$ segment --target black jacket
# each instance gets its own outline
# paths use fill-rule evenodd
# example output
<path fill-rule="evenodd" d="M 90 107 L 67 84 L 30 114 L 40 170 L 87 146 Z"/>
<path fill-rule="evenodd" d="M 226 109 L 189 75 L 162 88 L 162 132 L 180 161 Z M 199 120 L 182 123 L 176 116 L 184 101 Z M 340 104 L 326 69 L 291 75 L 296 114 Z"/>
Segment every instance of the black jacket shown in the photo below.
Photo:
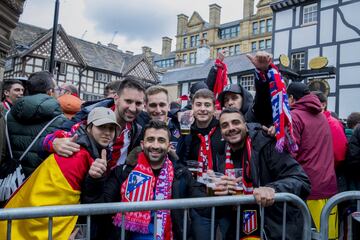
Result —
<path fill-rule="evenodd" d="M 345 167 L 346 177 L 356 182 L 357 182 L 356 186 L 360 186 L 360 178 L 359 174 L 360 168 L 360 126 L 357 126 L 354 130 L 352 135 L 349 140 L 348 144 L 348 148 L 346 158 L 344 163 Z M 360 190 L 359 188 L 355 190 Z"/>
<path fill-rule="evenodd" d="M 309 179 L 302 168 L 296 160 L 292 158 L 290 154 L 286 152 L 280 153 L 275 150 L 276 140 L 269 137 L 261 130 L 261 126 L 258 124 L 248 124 L 249 133 L 252 143 L 252 151 L 250 163 L 251 165 L 251 174 L 253 186 L 254 188 L 264 186 L 274 188 L 276 193 L 285 192 L 294 194 L 305 200 L 309 194 L 311 189 L 311 185 Z M 266 236 L 270 239 L 281 239 L 282 229 L 283 204 L 277 203 L 272 206 L 265 208 L 265 220 L 264 224 Z M 286 239 L 302 239 L 302 224 L 303 220 L 300 212 L 296 207 L 288 203 L 287 210 Z M 225 170 L 225 161 L 224 159 L 222 169 Z"/>
<path fill-rule="evenodd" d="M 16 101 L 9 113 L 7 118 L 10 141 L 14 158 L 19 159 L 22 154 L 45 125 L 55 117 L 63 113 L 56 99 L 45 94 L 37 94 L 30 96 L 26 96 Z M 65 116 L 59 116 L 42 134 L 42 135 L 33 146 L 21 162 L 25 176 L 28 177 L 43 161 L 49 154 L 44 153 L 41 144 L 44 137 L 64 124 L 67 120 Z"/>
<path fill-rule="evenodd" d="M 198 128 L 195 123 L 191 126 L 191 131 L 189 135 L 182 136 L 178 143 L 178 152 L 179 160 L 186 166 L 186 161 L 191 160 L 198 160 L 199 151 L 201 142 L 199 137 L 197 136 L 199 133 L 204 136 L 210 132 L 213 127 L 217 127 L 215 131 L 211 137 L 211 145 L 213 164 L 213 168 L 216 169 L 217 167 L 216 165 L 218 161 L 216 159 L 219 155 L 223 155 L 225 151 L 225 143 L 222 139 L 221 131 L 220 130 L 219 123 L 217 119 L 213 118 L 208 127 L 204 129 Z"/>
<path fill-rule="evenodd" d="M 110 174 L 109 178 L 94 179 L 89 176 L 86 177 L 82 199 L 82 203 L 92 203 L 115 202 L 121 202 L 120 190 L 122 184 L 136 165 L 135 161 L 128 158 L 126 164 L 116 167 Z M 172 199 L 187 198 L 193 195 L 192 191 L 197 184 L 188 169 L 178 162 L 173 162 L 174 168 L 174 178 L 172 188 Z M 120 235 L 119 229 L 114 227 L 111 220 L 111 216 L 103 216 L 102 221 L 97 221 L 97 225 L 92 227 L 92 239 L 119 239 Z M 183 210 L 172 210 L 171 213 L 174 239 L 182 239 L 183 231 Z M 128 237 L 131 233 L 130 232 L 126 232 Z M 97 231 L 93 231 L 94 228 Z"/>

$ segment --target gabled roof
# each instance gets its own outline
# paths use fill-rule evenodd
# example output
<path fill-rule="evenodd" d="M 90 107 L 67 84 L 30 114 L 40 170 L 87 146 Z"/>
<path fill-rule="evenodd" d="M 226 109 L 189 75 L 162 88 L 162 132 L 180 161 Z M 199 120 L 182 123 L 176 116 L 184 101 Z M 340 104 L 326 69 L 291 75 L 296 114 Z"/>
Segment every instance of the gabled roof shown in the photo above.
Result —
<path fill-rule="evenodd" d="M 77 52 L 84 62 L 84 65 L 94 68 L 116 73 L 125 73 L 130 71 L 132 66 L 133 67 L 142 60 L 147 61 L 143 54 L 134 56 L 130 54 L 122 52 L 121 50 L 114 49 L 103 45 L 86 41 L 67 35 L 61 25 L 59 28 L 59 32 L 64 39 L 69 41 L 67 43 L 72 47 L 73 51 Z M 12 35 L 12 43 L 17 55 L 27 53 L 36 45 L 41 44 L 42 40 L 47 39 L 48 35 L 51 37 L 52 29 L 46 29 L 42 28 L 19 22 Z M 155 74 L 155 70 L 150 63 L 149 70 Z"/>
<path fill-rule="evenodd" d="M 52 33 L 52 29 L 51 29 L 44 32 L 43 32 L 42 36 L 38 35 L 36 39 L 29 45 L 27 45 L 28 49 L 24 49 L 19 56 L 23 57 L 34 51 L 37 48 L 42 45 L 47 41 L 51 41 Z M 69 48 L 70 51 L 74 56 L 77 61 L 80 65 L 84 65 L 86 64 L 84 60 L 78 51 L 70 40 L 64 29 L 59 24 L 57 33 L 59 35 Z"/>
<path fill-rule="evenodd" d="M 195 26 L 199 24 L 204 24 L 205 22 L 197 11 L 194 11 L 194 12 L 191 17 L 188 23 L 189 28 L 190 27 Z"/>
<path fill-rule="evenodd" d="M 187 67 L 180 68 L 169 70 L 163 74 L 161 85 L 167 85 L 176 84 L 181 82 L 201 80 L 205 80 L 206 79 L 211 68 L 214 64 L 214 60 L 209 58 L 204 64 Z M 240 54 L 242 55 L 237 55 L 226 57 L 224 61 L 227 65 L 228 69 L 228 74 L 230 75 L 242 72 L 250 71 L 255 68 L 248 59 L 245 54 Z"/>

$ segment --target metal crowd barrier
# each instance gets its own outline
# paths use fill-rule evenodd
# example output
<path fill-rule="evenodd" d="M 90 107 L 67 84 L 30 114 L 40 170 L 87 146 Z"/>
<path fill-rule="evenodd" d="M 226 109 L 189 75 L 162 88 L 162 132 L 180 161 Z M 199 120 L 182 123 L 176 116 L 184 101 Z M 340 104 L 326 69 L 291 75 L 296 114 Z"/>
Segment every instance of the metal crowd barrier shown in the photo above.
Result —
<path fill-rule="evenodd" d="M 347 191 L 345 192 L 339 193 L 330 198 L 325 205 L 322 210 L 320 218 L 320 232 L 319 232 L 321 240 L 327 240 L 328 238 L 328 229 L 329 231 L 328 219 L 330 215 L 332 209 L 337 205 L 342 202 L 352 200 L 357 200 L 357 211 L 360 211 L 360 191 Z"/>
<path fill-rule="evenodd" d="M 215 207 L 229 205 L 237 206 L 237 216 L 236 239 L 239 239 L 240 233 L 240 217 L 241 205 L 248 204 L 255 204 L 254 196 L 250 195 L 248 196 L 232 196 L 216 197 L 194 198 L 156 201 L 139 202 L 119 203 L 83 204 L 39 207 L 4 209 L 0 209 L 0 220 L 7 220 L 7 239 L 11 240 L 11 226 L 12 220 L 19 219 L 41 218 L 45 217 L 49 218 L 48 225 L 48 239 L 52 239 L 53 217 L 66 216 L 87 216 L 87 220 L 86 239 L 90 239 L 90 215 L 113 214 L 119 212 L 128 212 L 154 210 L 167 209 L 184 209 L 184 215 L 187 217 L 189 208 L 208 207 L 212 207 L 211 216 L 211 240 L 214 240 L 215 235 L 214 230 L 215 218 Z M 311 216 L 305 203 L 298 196 L 287 193 L 277 193 L 275 196 L 275 202 L 283 202 L 283 216 L 282 239 L 285 239 L 286 227 L 286 213 L 287 203 L 290 202 L 294 205 L 299 208 L 303 216 L 304 221 L 303 228 L 303 240 L 311 240 Z M 261 237 L 263 240 L 264 218 L 264 208 L 260 208 L 261 220 L 260 227 Z M 186 240 L 187 226 L 187 218 L 184 217 L 183 226 L 183 240 Z M 121 234 L 121 239 L 125 240 L 125 229 L 122 225 Z M 156 221 L 154 221 L 154 239 L 156 239 Z M 123 213 L 123 222 L 125 215 Z M 156 218 L 156 213 L 154 219 Z"/>

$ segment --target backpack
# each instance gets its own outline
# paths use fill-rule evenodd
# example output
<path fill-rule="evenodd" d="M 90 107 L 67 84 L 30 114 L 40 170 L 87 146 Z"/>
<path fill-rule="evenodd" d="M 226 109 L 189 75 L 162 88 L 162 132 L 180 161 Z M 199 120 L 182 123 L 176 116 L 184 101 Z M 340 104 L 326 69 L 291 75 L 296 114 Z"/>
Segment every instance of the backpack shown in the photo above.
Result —
<path fill-rule="evenodd" d="M 10 159 L 3 159 L 0 165 L 0 202 L 4 202 L 8 200 L 13 193 L 20 187 L 25 180 L 25 176 L 21 165 L 21 161 L 26 155 L 42 134 L 52 122 L 54 122 L 60 115 L 57 116 L 47 123 L 34 139 L 28 147 L 22 154 L 19 159 L 15 159 L 13 156 L 8 130 L 7 117 L 10 111 L 8 111 L 5 116 L 5 133 L 7 145 L 10 157 Z"/>

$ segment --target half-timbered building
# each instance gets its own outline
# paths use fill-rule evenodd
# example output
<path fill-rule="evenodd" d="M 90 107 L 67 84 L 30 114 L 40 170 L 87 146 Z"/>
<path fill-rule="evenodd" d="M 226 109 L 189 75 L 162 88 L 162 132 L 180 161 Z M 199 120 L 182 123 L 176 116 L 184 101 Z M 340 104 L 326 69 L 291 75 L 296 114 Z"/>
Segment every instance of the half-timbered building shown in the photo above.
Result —
<path fill-rule="evenodd" d="M 93 43 L 67 35 L 63 27 L 59 25 L 58 30 L 55 57 L 55 70 L 54 75 L 58 85 L 65 83 L 70 83 L 78 87 L 81 97 L 85 100 L 92 100 L 102 98 L 106 84 L 115 80 L 119 80 L 123 77 L 129 75 L 137 77 L 141 82 L 147 86 L 159 83 L 157 74 L 148 58 L 143 54 L 135 55 L 123 52 L 117 48 L 114 44 L 103 45 L 100 43 Z M 11 43 L 11 49 L 6 59 L 4 78 L 19 77 L 28 77 L 31 73 L 49 69 L 49 65 L 52 37 L 52 29 L 45 29 L 23 23 L 19 23 L 12 34 Z"/>

